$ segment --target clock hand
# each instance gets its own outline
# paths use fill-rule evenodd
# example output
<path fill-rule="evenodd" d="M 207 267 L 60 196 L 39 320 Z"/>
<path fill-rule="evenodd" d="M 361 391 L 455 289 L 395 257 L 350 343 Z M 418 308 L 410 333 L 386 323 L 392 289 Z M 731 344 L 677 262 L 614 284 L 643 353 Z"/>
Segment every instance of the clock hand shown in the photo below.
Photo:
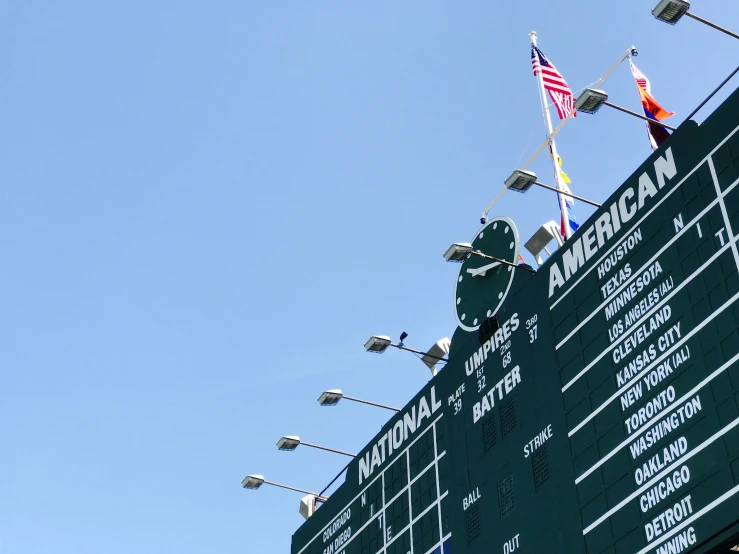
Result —
<path fill-rule="evenodd" d="M 467 272 L 474 276 L 480 275 L 484 277 L 488 270 L 493 268 L 499 265 L 501 265 L 500 262 L 493 262 L 493 263 L 477 268 L 471 269 L 467 269 Z"/>

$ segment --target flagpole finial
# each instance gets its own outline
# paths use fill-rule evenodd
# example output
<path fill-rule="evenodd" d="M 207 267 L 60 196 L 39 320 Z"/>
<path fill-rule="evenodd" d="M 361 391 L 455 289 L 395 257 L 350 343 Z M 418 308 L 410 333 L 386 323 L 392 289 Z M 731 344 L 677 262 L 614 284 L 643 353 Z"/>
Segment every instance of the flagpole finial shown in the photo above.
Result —
<path fill-rule="evenodd" d="M 529 37 L 532 38 L 536 38 L 537 35 L 536 31 L 532 31 L 529 33 Z"/>

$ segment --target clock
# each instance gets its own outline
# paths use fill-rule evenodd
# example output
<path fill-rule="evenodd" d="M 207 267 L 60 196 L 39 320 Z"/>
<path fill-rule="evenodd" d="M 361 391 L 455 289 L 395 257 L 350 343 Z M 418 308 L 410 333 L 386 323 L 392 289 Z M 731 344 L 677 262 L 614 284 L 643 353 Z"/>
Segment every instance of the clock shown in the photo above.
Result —
<path fill-rule="evenodd" d="M 505 299 L 514 277 L 514 267 L 472 254 L 461 265 L 456 283 L 454 299 L 457 320 L 461 328 L 469 332 L 477 330 L 482 322 L 496 313 Z M 471 243 L 473 250 L 513 264 L 517 263 L 519 252 L 519 239 L 517 230 L 512 220 L 506 217 L 498 217 L 491 220 L 479 230 Z"/>

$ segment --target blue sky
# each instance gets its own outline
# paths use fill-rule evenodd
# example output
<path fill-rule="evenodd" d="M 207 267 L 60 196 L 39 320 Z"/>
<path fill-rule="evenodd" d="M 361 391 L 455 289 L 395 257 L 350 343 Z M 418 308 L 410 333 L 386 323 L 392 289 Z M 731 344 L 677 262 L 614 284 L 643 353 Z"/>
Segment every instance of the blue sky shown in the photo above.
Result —
<path fill-rule="evenodd" d="M 423 349 L 454 331 L 453 290 L 456 270 L 440 256 L 451 242 L 471 240 L 483 209 L 500 189 L 503 179 L 544 140 L 536 83 L 531 73 L 528 31 L 537 30 L 541 48 L 576 90 L 594 81 L 633 43 L 639 48 L 638 66 L 651 79 L 654 97 L 677 114 L 668 122 L 677 124 L 736 66 L 739 42 L 686 18 L 673 28 L 651 18 L 652 0 L 609 3 L 575 0 L 515 2 L 170 2 L 89 3 L 4 1 L 0 6 L 0 257 L 0 437 L 0 554 L 285 552 L 299 523 L 298 494 L 267 487 L 256 492 L 241 490 L 240 481 L 248 472 L 313 491 L 322 489 L 346 462 L 340 457 L 305 448 L 279 453 L 273 443 L 284 433 L 349 451 L 359 451 L 387 419 L 386 412 L 346 402 L 333 409 L 320 408 L 315 399 L 325 388 L 342 388 L 345 393 L 401 407 L 431 376 L 421 363 L 402 352 L 366 355 L 361 345 L 372 334 L 409 334 L 406 344 Z M 557 143 L 575 193 L 603 201 L 650 152 L 642 122 L 605 108 L 595 116 L 581 115 L 561 133 Z M 542 222 L 558 218 L 556 198 L 542 189 L 523 195 L 506 194 L 491 214 L 512 217 L 524 242 Z M 638 95 L 625 62 L 603 86 L 616 104 L 639 109 Z M 695 13 L 736 28 L 739 6 L 731 0 L 692 4 Z M 552 180 L 548 158 L 541 157 L 531 166 L 547 183 Z M 736 80 L 696 117 L 701 121 L 737 84 Z M 582 223 L 591 211 L 580 202 L 575 210 Z"/>

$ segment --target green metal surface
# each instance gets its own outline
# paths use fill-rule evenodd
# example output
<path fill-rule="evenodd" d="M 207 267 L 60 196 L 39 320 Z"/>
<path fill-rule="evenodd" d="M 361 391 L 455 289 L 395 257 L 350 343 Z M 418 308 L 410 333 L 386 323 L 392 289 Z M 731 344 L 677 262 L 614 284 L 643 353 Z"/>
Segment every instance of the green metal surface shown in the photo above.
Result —
<path fill-rule="evenodd" d="M 447 366 L 403 408 L 349 465 L 344 485 L 293 535 L 292 554 L 565 553 L 706 553 L 738 532 L 739 513 L 739 251 L 739 90 L 700 126 L 688 121 L 642 165 L 535 275 L 517 270 L 496 314 L 498 330 L 481 337 L 480 330 L 456 329 Z M 489 281 L 496 294 L 478 293 L 487 305 L 507 287 L 500 266 Z M 462 302 L 479 318 L 472 287 Z M 487 276 L 469 274 L 473 287 L 481 287 Z M 479 259 L 462 267 L 482 267 L 487 261 Z"/>

